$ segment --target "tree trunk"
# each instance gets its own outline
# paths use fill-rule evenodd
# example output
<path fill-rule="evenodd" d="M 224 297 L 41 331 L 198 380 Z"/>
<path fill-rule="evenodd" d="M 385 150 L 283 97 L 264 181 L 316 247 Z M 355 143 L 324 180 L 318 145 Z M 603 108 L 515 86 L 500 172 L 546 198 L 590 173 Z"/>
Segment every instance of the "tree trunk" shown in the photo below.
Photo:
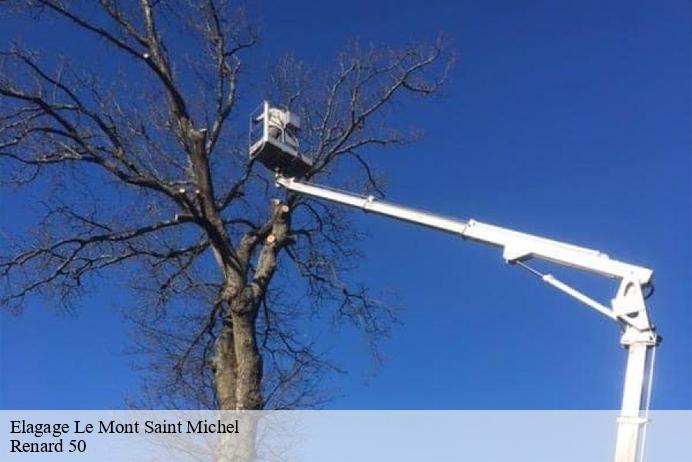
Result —
<path fill-rule="evenodd" d="M 260 236 L 254 235 L 249 239 L 264 238 L 252 278 L 239 285 L 237 279 L 227 279 L 223 326 L 215 344 L 214 354 L 211 363 L 214 380 L 214 389 L 220 410 L 260 410 L 264 406 L 261 385 L 263 370 L 262 360 L 257 343 L 256 324 L 258 310 L 277 266 L 277 258 L 281 248 L 290 242 L 289 231 L 289 207 L 276 199 L 271 206 L 271 216 L 266 225 L 266 232 Z M 243 254 L 240 262 L 246 269 L 251 252 Z M 235 272 L 236 268 L 225 268 L 227 277 Z"/>
<path fill-rule="evenodd" d="M 263 406 L 261 389 L 262 367 L 262 359 L 258 349 L 255 328 L 255 323 L 257 308 L 253 301 L 246 301 L 239 310 L 232 310 L 232 315 L 234 330 L 234 342 L 237 371 L 235 388 L 236 404 L 236 410 L 259 410 Z"/>
<path fill-rule="evenodd" d="M 251 289 L 247 286 L 238 293 L 225 302 L 224 322 L 214 347 L 214 352 L 211 363 L 214 380 L 214 389 L 220 410 L 258 410 L 262 408 L 261 380 L 262 376 L 262 361 L 256 339 L 255 324 L 258 305 Z"/>
<path fill-rule="evenodd" d="M 232 410 L 236 409 L 236 374 L 237 365 L 233 329 L 233 323 L 231 318 L 228 314 L 224 314 L 224 319 L 222 327 L 218 337 L 215 343 L 213 356 L 211 362 L 211 366 L 213 374 L 213 384 L 218 406 L 220 410 Z"/>

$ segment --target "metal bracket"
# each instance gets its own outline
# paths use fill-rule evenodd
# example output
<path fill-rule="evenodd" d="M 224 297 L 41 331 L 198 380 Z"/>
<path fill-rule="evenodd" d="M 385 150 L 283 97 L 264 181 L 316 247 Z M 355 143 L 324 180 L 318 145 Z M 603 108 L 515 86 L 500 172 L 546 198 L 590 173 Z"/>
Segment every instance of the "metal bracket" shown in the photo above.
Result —
<path fill-rule="evenodd" d="M 647 330 L 640 331 L 635 327 L 626 328 L 621 338 L 620 342 L 623 347 L 628 347 L 634 344 L 640 344 L 648 346 L 657 346 L 660 342 L 660 337 L 656 335 L 655 331 L 651 328 Z"/>
<path fill-rule="evenodd" d="M 652 331 L 652 326 L 649 320 L 641 286 L 637 281 L 629 278 L 623 278 L 621 282 L 616 295 L 611 302 L 613 314 L 619 318 L 625 320 L 629 324 L 641 332 Z"/>
<path fill-rule="evenodd" d="M 530 257 L 531 257 L 532 253 L 530 249 L 519 246 L 512 246 L 506 245 L 503 250 L 503 259 L 509 264 L 513 264 L 521 261 Z"/>

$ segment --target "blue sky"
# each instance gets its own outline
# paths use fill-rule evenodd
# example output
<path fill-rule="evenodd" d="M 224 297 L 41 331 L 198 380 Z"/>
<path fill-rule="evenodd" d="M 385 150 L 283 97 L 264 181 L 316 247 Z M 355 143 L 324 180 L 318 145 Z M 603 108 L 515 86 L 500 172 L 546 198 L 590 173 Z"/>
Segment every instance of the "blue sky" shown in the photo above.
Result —
<path fill-rule="evenodd" d="M 352 39 L 397 44 L 447 33 L 458 54 L 458 62 L 442 98 L 401 108 L 400 119 L 421 126 L 426 136 L 413 146 L 375 154 L 375 166 L 388 177 L 388 199 L 450 215 L 473 218 L 602 250 L 616 258 L 655 269 L 657 291 L 648 306 L 664 340 L 657 359 L 652 406 L 661 409 L 692 409 L 691 203 L 690 108 L 690 13 L 688 1 L 594 1 L 570 2 L 524 1 L 383 1 L 319 2 L 298 0 L 281 9 L 266 1 L 256 5 L 264 38 L 257 60 L 270 60 L 287 51 L 311 62 L 325 62 Z M 542 284 L 521 270 L 504 265 L 497 251 L 382 218 L 354 215 L 356 222 L 370 234 L 361 247 L 366 256 L 356 274 L 374 287 L 393 293 L 392 299 L 402 308 L 401 324 L 384 344 L 385 364 L 374 369 L 358 337 L 347 331 L 334 335 L 333 355 L 350 373 L 334 377 L 329 385 L 339 389 L 333 408 L 492 409 L 607 409 L 619 407 L 625 356 L 613 323 Z M 130 330 L 111 306 L 122 300 L 117 281 L 103 281 L 102 290 L 82 300 L 76 316 L 57 315 L 47 304 L 30 303 L 19 318 L 0 313 L 0 408 L 122 408 L 124 395 L 137 391 L 139 376 L 129 367 L 133 359 L 124 354 Z M 15 194 L 0 210 L 2 229 L 15 233 L 26 220 L 29 201 Z M 579 274 L 557 271 L 568 280 L 574 280 L 606 302 L 616 287 Z M 19 27 L 2 18 L 9 32 Z"/>

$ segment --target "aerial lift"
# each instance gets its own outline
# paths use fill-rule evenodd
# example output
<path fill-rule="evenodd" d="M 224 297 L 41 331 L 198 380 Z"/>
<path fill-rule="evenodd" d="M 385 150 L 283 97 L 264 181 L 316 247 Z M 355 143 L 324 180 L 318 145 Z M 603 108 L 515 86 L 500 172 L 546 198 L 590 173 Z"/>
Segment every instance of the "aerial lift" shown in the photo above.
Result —
<path fill-rule="evenodd" d="M 329 201 L 452 234 L 469 241 L 488 245 L 501 249 L 504 262 L 526 269 L 549 285 L 616 322 L 622 332 L 620 343 L 628 352 L 621 409 L 618 423 L 614 462 L 639 462 L 643 461 L 645 436 L 650 402 L 655 353 L 660 340 L 648 315 L 645 300 L 653 291 L 653 270 L 619 261 L 599 251 L 520 232 L 474 220 L 453 219 L 383 201 L 371 196 L 365 196 L 308 183 L 295 178 L 307 173 L 312 165 L 307 158 L 291 154 L 297 151 L 297 142 L 279 156 L 262 151 L 261 144 L 251 144 L 250 156 L 256 158 L 276 174 L 276 185 L 296 193 Z M 529 265 L 529 260 L 540 260 L 618 280 L 619 287 L 609 306 L 603 304 L 553 276 L 539 271 Z M 295 156 L 288 163 L 293 173 L 281 170 L 281 165 L 286 164 L 286 156 Z M 283 148 L 279 143 L 273 147 Z M 265 108 L 272 109 L 266 102 Z M 285 113 L 282 117 L 290 119 Z"/>

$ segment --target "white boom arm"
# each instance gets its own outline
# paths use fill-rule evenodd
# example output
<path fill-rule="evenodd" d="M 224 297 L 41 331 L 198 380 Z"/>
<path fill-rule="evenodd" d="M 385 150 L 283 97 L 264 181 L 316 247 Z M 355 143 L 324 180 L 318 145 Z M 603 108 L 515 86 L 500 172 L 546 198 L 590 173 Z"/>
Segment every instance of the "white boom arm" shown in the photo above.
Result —
<path fill-rule="evenodd" d="M 518 264 L 540 277 L 543 281 L 619 323 L 624 332 L 620 343 L 629 350 L 621 413 L 619 420 L 614 462 L 638 462 L 643 456 L 643 448 L 649 403 L 654 351 L 659 342 L 659 338 L 648 318 L 642 288 L 652 283 L 653 270 L 615 260 L 598 251 L 471 220 L 452 219 L 379 200 L 371 196 L 363 196 L 314 185 L 277 175 L 276 180 L 278 185 L 290 191 L 350 206 L 374 213 L 458 235 L 465 239 L 501 248 L 505 262 L 512 264 Z M 530 259 L 538 259 L 620 280 L 620 287 L 609 308 L 549 274 L 542 274 L 523 263 Z"/>

